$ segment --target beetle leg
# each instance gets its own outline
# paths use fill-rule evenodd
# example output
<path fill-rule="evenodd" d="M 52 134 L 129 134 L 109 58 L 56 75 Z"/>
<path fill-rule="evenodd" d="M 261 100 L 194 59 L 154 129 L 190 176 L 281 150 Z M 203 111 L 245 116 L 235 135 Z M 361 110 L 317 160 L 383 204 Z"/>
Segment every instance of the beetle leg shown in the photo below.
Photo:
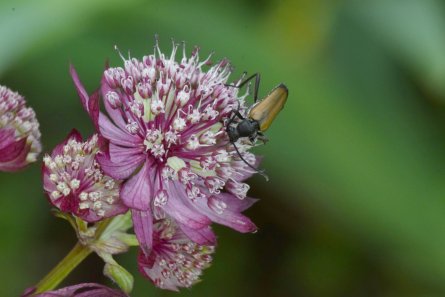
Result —
<path fill-rule="evenodd" d="M 256 134 L 258 134 L 257 139 L 263 142 L 263 144 L 266 144 L 269 140 L 263 133 L 259 132 Z"/>
<path fill-rule="evenodd" d="M 232 115 L 230 119 L 226 125 L 226 128 L 231 125 L 234 121 L 236 117 L 237 117 L 242 120 L 246 119 L 240 114 L 241 113 L 237 110 L 232 110 L 233 115 Z"/>
<path fill-rule="evenodd" d="M 238 106 L 236 110 L 234 108 L 232 111 L 233 115 L 226 126 L 227 127 L 234 122 L 236 115 L 239 119 L 243 120 L 245 119 L 241 114 L 239 111 L 241 106 L 239 100 L 238 103 L 237 101 L 238 105 Z"/>
<path fill-rule="evenodd" d="M 232 143 L 237 153 L 240 158 L 245 164 L 256 172 L 263 176 L 266 180 L 267 182 L 269 179 L 267 175 L 264 170 L 260 170 L 256 168 L 245 160 L 242 156 L 239 150 L 234 142 Z"/>
<path fill-rule="evenodd" d="M 249 140 L 252 144 L 256 144 L 255 143 L 257 139 L 257 135 L 253 135 L 249 136 Z"/>
<path fill-rule="evenodd" d="M 255 78 L 254 97 L 254 102 L 255 104 L 258 100 L 258 93 L 260 81 L 260 75 L 259 73 L 255 73 L 237 85 L 231 84 L 225 84 L 225 86 L 235 87 L 237 88 L 241 88 L 251 80 L 254 78 Z"/>

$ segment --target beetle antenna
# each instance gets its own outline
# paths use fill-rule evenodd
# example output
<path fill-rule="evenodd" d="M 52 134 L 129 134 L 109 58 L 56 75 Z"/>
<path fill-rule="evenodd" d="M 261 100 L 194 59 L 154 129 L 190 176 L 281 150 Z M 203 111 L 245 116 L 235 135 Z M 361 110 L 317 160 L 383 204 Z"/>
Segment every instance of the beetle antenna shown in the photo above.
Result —
<path fill-rule="evenodd" d="M 267 181 L 269 181 L 269 179 L 267 175 L 264 170 L 260 170 L 256 168 L 244 159 L 239 150 L 234 142 L 232 143 L 237 153 L 242 161 L 257 173 L 263 176 L 266 180 Z"/>

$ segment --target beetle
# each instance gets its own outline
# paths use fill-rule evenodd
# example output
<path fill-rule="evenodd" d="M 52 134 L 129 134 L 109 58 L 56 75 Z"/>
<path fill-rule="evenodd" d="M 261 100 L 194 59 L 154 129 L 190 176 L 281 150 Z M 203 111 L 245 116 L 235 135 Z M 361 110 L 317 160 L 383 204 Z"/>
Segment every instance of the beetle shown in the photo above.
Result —
<path fill-rule="evenodd" d="M 232 143 L 240 158 L 250 167 L 262 175 L 267 179 L 267 177 L 263 171 L 256 168 L 244 159 L 238 149 L 235 143 L 241 138 L 246 137 L 253 143 L 258 139 L 265 143 L 267 141 L 267 137 L 263 134 L 269 127 L 278 114 L 283 108 L 288 96 L 288 88 L 282 83 L 277 86 L 266 96 L 262 100 L 258 101 L 258 92 L 260 80 L 260 74 L 256 73 L 249 77 L 238 85 L 225 85 L 228 86 L 239 88 L 243 87 L 246 83 L 255 78 L 254 97 L 254 103 L 247 111 L 247 117 L 243 117 L 239 111 L 240 107 L 239 104 L 237 109 L 232 111 L 233 114 L 226 125 L 226 131 L 228 135 L 230 143 Z M 238 118 L 237 122 L 234 121 Z"/>

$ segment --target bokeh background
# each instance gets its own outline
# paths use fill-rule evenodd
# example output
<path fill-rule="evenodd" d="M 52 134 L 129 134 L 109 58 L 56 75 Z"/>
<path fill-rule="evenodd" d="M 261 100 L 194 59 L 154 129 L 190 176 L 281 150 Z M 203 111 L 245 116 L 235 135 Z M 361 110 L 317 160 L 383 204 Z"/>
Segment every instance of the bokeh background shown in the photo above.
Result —
<path fill-rule="evenodd" d="M 118 258 L 119 262 L 135 274 L 135 288 L 132 296 L 301 296 L 305 297 L 364 296 L 445 296 L 445 4 L 438 0 L 375 0 L 371 1 L 287 0 L 165 1 L 119 0 L 75 1 L 44 0 L 36 1 L 2 0 L 0 4 L 0 83 L 21 92 L 36 111 L 41 124 L 45 151 L 50 151 L 74 126 L 86 135 L 92 133 L 92 125 L 80 105 L 68 71 L 68 64 L 73 62 L 89 92 L 98 87 L 105 60 L 109 58 L 111 65 L 122 64 L 113 46 L 138 57 L 151 52 L 155 33 L 159 33 L 162 49 L 167 53 L 171 50 L 170 38 L 187 41 L 189 53 L 194 45 L 200 45 L 202 57 L 215 50 L 217 59 L 228 57 L 236 67 L 234 80 L 243 70 L 262 73 L 260 94 L 264 95 L 280 82 L 286 83 L 290 91 L 287 105 L 268 132 L 270 142 L 256 152 L 265 156 L 263 166 L 271 177 L 268 183 L 260 176 L 251 179 L 251 195 L 262 199 L 248 213 L 261 229 L 255 234 L 243 235 L 222 227 L 216 227 L 219 243 L 213 266 L 204 273 L 203 282 L 178 294 L 156 289 L 136 272 L 135 250 Z M 17 296 L 26 287 L 35 283 L 68 252 L 75 242 L 75 236 L 66 222 L 52 217 L 42 192 L 39 164 L 34 164 L 25 171 L 14 174 L 0 173 L 0 297 Z M 101 275 L 102 263 L 96 256 L 90 256 L 66 281 L 64 285 L 88 281 L 108 283 Z"/>

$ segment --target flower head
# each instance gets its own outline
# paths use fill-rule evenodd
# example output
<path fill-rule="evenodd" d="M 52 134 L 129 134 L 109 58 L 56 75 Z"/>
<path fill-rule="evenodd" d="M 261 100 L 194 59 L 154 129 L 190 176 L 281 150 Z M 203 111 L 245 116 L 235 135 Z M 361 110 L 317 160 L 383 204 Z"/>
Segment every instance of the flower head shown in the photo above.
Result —
<path fill-rule="evenodd" d="M 98 144 L 98 136 L 94 135 L 86 141 L 82 143 L 82 138 L 78 132 L 73 130 L 66 139 L 53 150 L 52 154 L 44 156 L 43 173 L 44 189 L 48 196 L 49 200 L 52 204 L 63 212 L 71 213 L 89 222 L 97 221 L 101 219 L 123 213 L 127 211 L 127 207 L 124 206 L 119 198 L 119 193 L 121 182 L 117 181 L 103 173 L 98 162 L 94 159 L 99 151 Z"/>
<path fill-rule="evenodd" d="M 26 105 L 25 99 L 20 95 L 3 86 L 0 86 L 0 171 L 15 171 L 23 168 L 28 164 L 35 161 L 38 155 L 41 151 L 39 124 L 36 118 L 34 110 Z"/>
<path fill-rule="evenodd" d="M 214 251 L 214 246 L 199 245 L 189 239 L 175 223 L 172 219 L 163 219 L 154 223 L 153 236 L 153 247 L 148 255 L 141 251 L 138 258 L 139 269 L 144 276 L 148 278 L 157 286 L 161 288 L 177 291 L 181 287 L 189 287 L 198 281 L 203 269 L 207 268 L 213 259 L 211 255 Z"/>
<path fill-rule="evenodd" d="M 241 232 L 253 232 L 257 227 L 240 212 L 253 203 L 253 199 L 245 198 L 249 186 L 242 181 L 255 172 L 240 159 L 228 138 L 225 125 L 235 108 L 245 113 L 244 96 L 239 97 L 237 88 L 225 86 L 232 69 L 226 59 L 210 67 L 210 57 L 201 62 L 196 48 L 188 58 L 184 49 L 181 61 L 175 59 L 178 46 L 174 45 L 171 55 L 166 57 L 156 45 L 154 53 L 139 60 L 134 58 L 124 59 L 124 67 L 113 67 L 105 70 L 101 86 L 101 93 L 108 116 L 97 111 L 95 100 L 96 96 L 89 98 L 72 68 L 72 75 L 83 105 L 99 129 L 100 134 L 108 143 L 108 151 L 98 155 L 97 159 L 105 173 L 114 178 L 124 180 L 121 195 L 123 201 L 132 211 L 135 230 L 144 252 L 148 253 L 152 243 L 152 220 L 168 216 L 175 220 L 188 237 L 200 244 L 214 243 L 215 237 L 208 226 L 213 222 L 229 226 Z M 254 164 L 258 164 L 257 158 L 247 151 L 251 146 L 240 142 L 238 144 L 243 158 Z"/>

